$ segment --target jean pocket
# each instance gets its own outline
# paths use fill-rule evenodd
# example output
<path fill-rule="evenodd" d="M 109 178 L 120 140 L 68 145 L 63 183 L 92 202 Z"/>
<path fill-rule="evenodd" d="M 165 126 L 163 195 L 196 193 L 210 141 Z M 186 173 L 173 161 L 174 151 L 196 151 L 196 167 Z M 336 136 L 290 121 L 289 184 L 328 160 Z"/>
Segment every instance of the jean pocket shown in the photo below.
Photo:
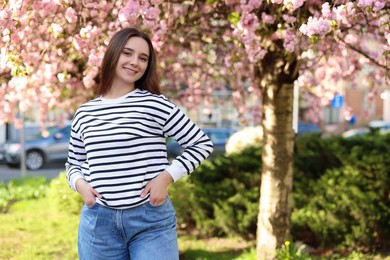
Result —
<path fill-rule="evenodd" d="M 164 203 L 158 206 L 154 206 L 150 204 L 150 202 L 145 203 L 146 206 L 145 211 L 145 219 L 153 223 L 162 221 L 161 222 L 161 224 L 165 224 L 164 223 L 168 225 L 175 222 L 176 220 L 175 215 L 175 211 L 171 202 L 168 196 L 167 197 Z"/>
<path fill-rule="evenodd" d="M 149 200 L 146 204 L 146 205 L 151 208 L 160 208 L 164 206 L 167 202 L 168 199 L 164 199 L 166 200 L 161 204 L 156 206 L 151 204 Z"/>
<path fill-rule="evenodd" d="M 95 207 L 95 205 L 96 207 L 98 203 L 96 201 L 95 203 L 89 206 L 85 204 L 85 206 L 89 209 L 91 209 Z"/>

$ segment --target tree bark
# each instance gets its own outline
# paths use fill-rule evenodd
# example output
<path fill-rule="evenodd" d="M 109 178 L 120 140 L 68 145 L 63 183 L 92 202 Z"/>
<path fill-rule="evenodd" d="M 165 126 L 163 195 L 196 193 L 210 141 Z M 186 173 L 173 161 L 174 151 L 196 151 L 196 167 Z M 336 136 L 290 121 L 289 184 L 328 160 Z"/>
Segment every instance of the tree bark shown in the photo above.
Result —
<path fill-rule="evenodd" d="M 290 226 L 290 215 L 293 168 L 293 155 L 294 135 L 292 127 L 292 116 L 293 88 L 293 84 L 269 85 L 263 94 L 263 117 L 262 124 L 264 136 L 263 139 L 262 160 L 263 164 L 260 193 L 260 199 L 258 219 L 257 238 L 257 259 L 273 259 L 275 255 L 275 250 L 281 246 L 288 238 Z"/>
<path fill-rule="evenodd" d="M 298 64 L 296 56 L 291 56 L 288 60 L 284 55 L 283 49 L 280 47 L 267 54 L 255 70 L 256 78 L 261 89 L 262 95 L 262 106 L 263 114 L 262 119 L 263 137 L 262 160 L 262 176 L 261 181 L 259 210 L 257 224 L 257 259 L 274 259 L 276 249 L 280 248 L 288 238 L 290 227 L 291 196 L 293 180 L 293 149 L 295 136 L 292 127 L 293 93 L 293 85 L 298 73 L 297 72 Z"/>

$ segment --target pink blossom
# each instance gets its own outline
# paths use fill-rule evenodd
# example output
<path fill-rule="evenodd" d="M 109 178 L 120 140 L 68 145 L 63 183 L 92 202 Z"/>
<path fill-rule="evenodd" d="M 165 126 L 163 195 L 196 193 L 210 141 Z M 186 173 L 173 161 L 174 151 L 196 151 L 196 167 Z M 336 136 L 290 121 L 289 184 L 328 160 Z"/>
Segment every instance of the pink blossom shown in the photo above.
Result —
<path fill-rule="evenodd" d="M 377 12 L 381 10 L 386 6 L 386 2 L 382 0 L 377 0 L 373 2 L 375 3 L 374 4 L 373 11 L 376 12 Z"/>
<path fill-rule="evenodd" d="M 298 37 L 295 35 L 295 31 L 291 29 L 289 29 L 284 32 L 284 41 L 283 45 L 285 49 L 289 52 L 294 52 L 295 48 L 296 45 L 298 41 L 297 40 Z"/>
<path fill-rule="evenodd" d="M 119 12 L 118 16 L 118 20 L 122 23 L 123 22 L 130 22 L 128 23 L 133 24 L 136 22 L 136 18 L 137 18 L 140 11 L 140 6 L 139 2 L 134 0 L 130 0 Z"/>
<path fill-rule="evenodd" d="M 246 52 L 248 56 L 249 61 L 253 63 L 255 63 L 261 60 L 265 55 L 266 53 L 267 52 L 259 47 L 258 48 L 254 48 L 246 49 Z"/>
<path fill-rule="evenodd" d="M 50 0 L 44 0 L 40 2 L 41 6 L 41 9 L 40 7 L 39 12 L 41 16 L 41 17 L 46 18 L 48 16 L 52 15 L 59 7 L 60 6 Z"/>
<path fill-rule="evenodd" d="M 243 43 L 243 44 L 247 46 L 251 45 L 254 40 L 255 42 L 256 36 L 253 32 L 247 32 L 246 34 L 241 36 L 242 37 L 239 37 Z"/>
<path fill-rule="evenodd" d="M 283 14 L 283 19 L 288 23 L 293 23 L 297 20 L 296 17 L 285 14 Z"/>
<path fill-rule="evenodd" d="M 307 24 L 302 24 L 302 25 L 299 30 L 304 34 L 310 37 L 314 35 L 324 36 L 327 32 L 328 33 L 331 29 L 329 21 L 322 18 L 317 18 L 309 17 Z"/>
<path fill-rule="evenodd" d="M 91 50 L 91 52 L 88 58 L 88 63 L 92 66 L 100 66 L 102 59 L 102 55 L 98 54 L 97 54 L 95 50 Z"/>
<path fill-rule="evenodd" d="M 0 10 L 0 22 L 4 21 L 4 22 L 11 18 L 12 12 L 9 10 Z"/>
<path fill-rule="evenodd" d="M 20 40 L 18 39 L 23 39 L 23 37 L 21 38 L 19 38 L 19 34 L 17 34 L 13 33 L 12 35 L 11 33 L 11 41 L 14 43 L 16 43 Z"/>
<path fill-rule="evenodd" d="M 303 5 L 303 3 L 307 0 L 284 0 L 284 5 L 285 5 L 287 9 L 292 10 L 292 11 L 297 9 Z"/>
<path fill-rule="evenodd" d="M 11 10 L 15 10 L 20 9 L 23 3 L 23 0 L 10 0 L 9 3 L 9 5 Z"/>
<path fill-rule="evenodd" d="M 282 0 L 271 0 L 271 2 L 276 4 L 280 4 L 284 1 Z"/>
<path fill-rule="evenodd" d="M 144 18 L 150 20 L 158 20 L 158 17 L 160 13 L 160 10 L 158 8 L 154 7 L 151 7 L 149 8 L 145 11 Z"/>
<path fill-rule="evenodd" d="M 75 35 L 77 36 L 73 37 L 73 42 L 72 40 L 73 46 L 74 46 L 76 50 L 80 51 L 83 50 L 84 46 L 85 48 L 85 44 L 84 42 L 80 37 L 80 36 Z"/>
<path fill-rule="evenodd" d="M 354 15 L 356 12 L 354 4 L 355 3 L 349 2 L 346 4 L 346 8 L 348 15 Z"/>
<path fill-rule="evenodd" d="M 250 12 L 256 9 L 260 8 L 260 7 L 262 4 L 262 0 L 241 0 L 240 2 L 242 10 L 244 10 L 246 12 Z"/>
<path fill-rule="evenodd" d="M 258 19 L 256 15 L 252 13 L 246 13 L 244 14 L 243 14 L 238 24 L 240 26 L 245 29 L 246 29 L 251 32 L 255 31 L 259 26 L 260 24 Z"/>
<path fill-rule="evenodd" d="M 280 31 L 276 31 L 271 35 L 270 39 L 273 41 L 275 41 L 279 39 L 282 39 L 283 37 L 282 33 Z"/>
<path fill-rule="evenodd" d="M 236 71 L 242 69 L 243 67 L 243 66 L 242 62 L 237 62 L 233 64 L 234 68 Z"/>
<path fill-rule="evenodd" d="M 94 2 L 90 2 L 92 3 L 86 3 L 85 6 L 90 9 L 93 9 L 98 8 L 98 3 Z"/>
<path fill-rule="evenodd" d="M 268 23 L 270 24 L 274 23 L 275 19 L 273 16 L 269 15 L 264 12 L 262 12 L 261 17 L 261 18 L 264 23 Z"/>
<path fill-rule="evenodd" d="M 10 30 L 7 28 L 3 30 L 2 35 L 3 37 L 2 38 L 3 42 L 8 42 L 10 39 Z"/>
<path fill-rule="evenodd" d="M 328 2 L 327 2 L 323 4 L 322 7 L 322 16 L 325 18 L 329 18 L 331 13 L 331 11 L 330 6 Z"/>
<path fill-rule="evenodd" d="M 163 0 L 152 0 L 150 1 L 152 5 L 159 5 L 163 3 L 165 1 Z"/>
<path fill-rule="evenodd" d="M 54 37 L 58 37 L 59 35 L 63 33 L 63 28 L 59 25 L 55 23 L 52 23 L 51 26 L 53 33 Z"/>
<path fill-rule="evenodd" d="M 87 38 L 87 39 L 95 37 L 100 35 L 101 31 L 101 29 L 94 25 L 93 27 L 90 22 L 86 27 L 82 28 L 81 28 L 80 32 L 80 36 L 83 38 Z"/>
<path fill-rule="evenodd" d="M 322 7 L 321 14 L 322 12 L 322 17 L 328 19 L 328 20 L 332 20 L 336 19 L 336 15 L 333 8 L 333 11 L 330 7 L 329 3 L 327 2 L 323 4 Z"/>
<path fill-rule="evenodd" d="M 346 21 L 347 17 L 347 13 L 346 8 L 344 5 L 342 5 L 335 8 L 334 7 L 334 11 L 336 15 L 336 19 L 339 21 Z"/>
<path fill-rule="evenodd" d="M 237 3 L 238 2 L 240 1 L 238 0 L 225 0 L 225 4 L 229 6 L 229 5 L 233 5 Z"/>
<path fill-rule="evenodd" d="M 224 62 L 225 66 L 230 67 L 232 66 L 231 59 L 232 58 L 228 56 L 224 58 Z"/>
<path fill-rule="evenodd" d="M 147 19 L 143 19 L 143 23 L 142 24 L 146 27 L 154 27 L 156 25 L 156 21 L 154 20 Z"/>

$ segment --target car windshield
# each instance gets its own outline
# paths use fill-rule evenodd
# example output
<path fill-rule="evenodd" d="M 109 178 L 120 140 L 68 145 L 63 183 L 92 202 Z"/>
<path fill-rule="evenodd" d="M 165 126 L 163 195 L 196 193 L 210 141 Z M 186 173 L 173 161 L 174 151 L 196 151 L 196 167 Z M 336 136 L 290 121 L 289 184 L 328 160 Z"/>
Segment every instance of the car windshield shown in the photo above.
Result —
<path fill-rule="evenodd" d="M 61 129 L 63 129 L 57 126 L 49 126 L 51 127 L 47 127 L 45 132 L 41 132 L 40 130 L 40 132 L 35 134 L 34 139 L 47 138 L 50 136 L 52 136 Z"/>
<path fill-rule="evenodd" d="M 211 140 L 214 144 L 219 143 L 225 143 L 230 136 L 231 136 L 232 132 L 231 130 L 219 129 L 204 129 L 205 134 L 209 136 Z"/>

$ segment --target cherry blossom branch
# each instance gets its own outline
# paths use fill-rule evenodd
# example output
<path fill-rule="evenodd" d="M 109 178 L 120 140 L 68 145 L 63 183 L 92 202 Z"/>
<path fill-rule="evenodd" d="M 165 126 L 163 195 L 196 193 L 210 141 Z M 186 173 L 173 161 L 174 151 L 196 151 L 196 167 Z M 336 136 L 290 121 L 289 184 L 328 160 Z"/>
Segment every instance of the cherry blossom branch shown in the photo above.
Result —
<path fill-rule="evenodd" d="M 338 40 L 344 43 L 349 49 L 353 50 L 358 53 L 362 55 L 368 59 L 373 63 L 378 66 L 386 70 L 386 71 L 390 71 L 390 67 L 387 66 L 380 63 L 371 57 L 366 53 L 360 49 L 348 43 L 343 39 L 338 36 L 336 36 Z"/>

